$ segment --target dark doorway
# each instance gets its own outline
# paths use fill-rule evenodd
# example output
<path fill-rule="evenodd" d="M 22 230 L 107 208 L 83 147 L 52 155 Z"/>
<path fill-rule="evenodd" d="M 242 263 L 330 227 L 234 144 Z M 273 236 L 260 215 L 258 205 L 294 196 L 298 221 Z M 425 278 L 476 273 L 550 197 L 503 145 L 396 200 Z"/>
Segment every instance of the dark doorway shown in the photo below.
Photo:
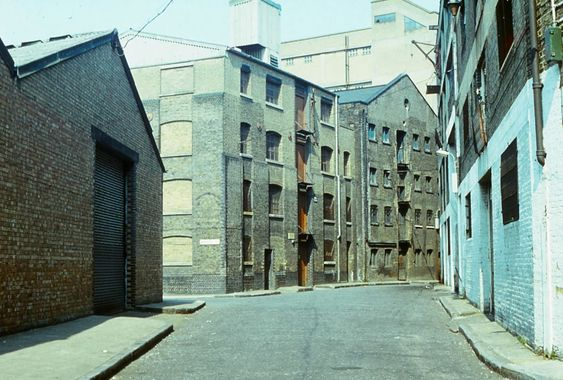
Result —
<path fill-rule="evenodd" d="M 404 247 L 399 247 L 398 252 L 398 280 L 403 281 L 407 280 L 407 267 L 406 269 L 407 262 L 407 258 L 408 248 Z"/>
<path fill-rule="evenodd" d="M 97 148 L 96 153 L 94 180 L 94 227 L 93 262 L 93 304 L 95 313 L 114 313 L 124 310 L 126 302 L 126 270 L 125 247 L 125 224 L 126 190 L 125 171 L 123 162 L 104 151 Z"/>
<path fill-rule="evenodd" d="M 488 235 L 486 241 L 487 248 L 486 252 L 487 256 L 486 264 L 483 269 L 483 277 L 485 277 L 483 282 L 484 306 L 484 312 L 490 320 L 495 320 L 494 289 L 494 261 L 493 238 L 493 221 L 492 208 L 491 185 L 491 174 L 489 170 L 480 181 L 482 207 L 485 211 L 484 224 L 483 229 Z"/>
<path fill-rule="evenodd" d="M 310 242 L 299 242 L 298 263 L 298 286 L 308 286 L 308 274 L 309 254 L 309 250 Z"/>
<path fill-rule="evenodd" d="M 266 249 L 264 255 L 264 289 L 269 291 L 270 287 L 270 283 L 272 276 L 271 277 L 272 267 L 272 250 L 270 249 Z"/>

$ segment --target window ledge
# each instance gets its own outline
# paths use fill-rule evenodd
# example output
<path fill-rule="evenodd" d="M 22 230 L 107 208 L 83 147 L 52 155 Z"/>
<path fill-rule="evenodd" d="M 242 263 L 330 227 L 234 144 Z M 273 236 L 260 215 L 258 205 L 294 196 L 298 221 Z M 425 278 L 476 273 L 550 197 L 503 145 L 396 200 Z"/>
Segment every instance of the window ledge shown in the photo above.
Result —
<path fill-rule="evenodd" d="M 273 219 L 277 219 L 282 220 L 284 219 L 284 215 L 278 214 L 269 214 L 269 218 Z"/>
<path fill-rule="evenodd" d="M 377 139 L 368 138 L 369 143 L 370 142 L 377 143 Z"/>
<path fill-rule="evenodd" d="M 270 159 L 266 159 L 266 162 L 269 164 L 276 165 L 274 166 L 279 166 L 283 167 L 285 165 L 282 162 Z"/>
<path fill-rule="evenodd" d="M 434 228 L 436 227 L 432 226 L 427 225 L 426 228 L 429 229 L 436 229 Z"/>
<path fill-rule="evenodd" d="M 253 102 L 253 97 L 249 95 L 244 93 L 240 93 L 241 98 L 243 98 L 252 102 Z"/>
<path fill-rule="evenodd" d="M 393 188 L 392 187 L 392 185 L 384 185 L 384 188 L 389 189 Z"/>
<path fill-rule="evenodd" d="M 348 226 L 352 226 L 352 222 L 347 221 L 346 224 Z"/>
<path fill-rule="evenodd" d="M 243 264 L 245 266 L 253 266 L 253 261 L 244 261 Z"/>
<path fill-rule="evenodd" d="M 335 224 L 335 220 L 333 219 L 323 219 L 323 223 L 326 224 Z"/>
<path fill-rule="evenodd" d="M 252 154 L 244 153 L 239 153 L 239 156 L 243 158 L 252 159 L 253 159 L 253 155 Z"/>
<path fill-rule="evenodd" d="M 266 101 L 265 103 L 267 107 L 269 107 L 275 109 L 279 111 L 284 111 L 284 109 L 280 106 L 277 104 Z"/>
<path fill-rule="evenodd" d="M 413 148 L 413 151 L 420 152 L 420 148 Z"/>
<path fill-rule="evenodd" d="M 421 193 L 423 191 L 420 189 L 414 189 L 415 192 Z"/>
<path fill-rule="evenodd" d="M 253 211 L 243 211 L 243 215 L 246 216 L 253 216 Z"/>
<path fill-rule="evenodd" d="M 382 144 L 387 145 L 389 145 L 390 147 L 391 143 L 390 142 L 382 141 Z"/>
<path fill-rule="evenodd" d="M 332 173 L 326 172 L 325 171 L 321 171 L 321 174 L 324 176 L 330 177 L 334 178 L 336 176 Z"/>
<path fill-rule="evenodd" d="M 385 223 L 385 227 L 393 227 L 393 224 L 389 223 Z"/>
<path fill-rule="evenodd" d="M 325 259 L 324 264 L 325 265 L 334 266 L 336 265 L 336 261 L 332 260 L 333 261 L 326 261 Z"/>
<path fill-rule="evenodd" d="M 379 223 L 377 222 L 370 222 L 370 225 L 373 226 L 379 226 Z"/>
<path fill-rule="evenodd" d="M 373 183 L 368 184 L 372 187 L 378 187 L 378 185 L 376 182 L 375 184 Z"/>
<path fill-rule="evenodd" d="M 424 227 L 421 225 L 416 224 L 415 223 L 414 228 L 418 229 L 422 229 Z"/>
<path fill-rule="evenodd" d="M 348 181 L 351 181 L 352 179 L 352 177 L 348 175 L 344 175 L 343 178 Z"/>
<path fill-rule="evenodd" d="M 190 210 L 189 212 L 185 212 L 167 213 L 163 213 L 163 216 L 191 216 L 192 214 L 192 212 Z"/>
<path fill-rule="evenodd" d="M 335 128 L 334 124 L 329 122 L 323 121 L 321 119 L 321 125 L 331 128 Z"/>

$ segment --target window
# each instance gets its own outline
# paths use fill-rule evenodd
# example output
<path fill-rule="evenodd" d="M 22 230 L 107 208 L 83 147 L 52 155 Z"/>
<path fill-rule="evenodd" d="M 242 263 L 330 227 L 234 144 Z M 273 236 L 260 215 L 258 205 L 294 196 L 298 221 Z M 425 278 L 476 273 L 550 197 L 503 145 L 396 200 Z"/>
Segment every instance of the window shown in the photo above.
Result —
<path fill-rule="evenodd" d="M 392 250 L 390 249 L 386 249 L 385 251 L 384 264 L 387 268 L 388 267 L 392 266 Z"/>
<path fill-rule="evenodd" d="M 314 58 L 310 55 L 306 55 L 308 56 L 304 56 L 304 63 L 308 64 L 311 63 L 312 63 L 313 59 Z"/>
<path fill-rule="evenodd" d="M 496 9 L 497 31 L 498 41 L 499 63 L 499 67 L 502 67 L 514 40 L 513 29 L 512 6 L 512 0 L 499 0 Z"/>
<path fill-rule="evenodd" d="M 359 55 L 358 54 L 358 50 L 357 48 L 353 48 L 353 49 L 348 50 L 348 54 L 350 57 L 355 56 Z"/>
<path fill-rule="evenodd" d="M 347 197 L 346 198 L 346 221 L 347 223 L 351 223 L 352 221 L 352 205 L 351 198 Z"/>
<path fill-rule="evenodd" d="M 404 201 L 406 196 L 405 189 L 405 187 L 403 186 L 397 186 L 397 191 L 398 201 Z"/>
<path fill-rule="evenodd" d="M 331 240 L 324 240 L 324 261 L 334 261 L 334 242 Z"/>
<path fill-rule="evenodd" d="M 252 212 L 252 200 L 251 185 L 251 181 L 247 180 L 243 180 L 243 212 Z"/>
<path fill-rule="evenodd" d="M 421 218 L 421 209 L 415 209 L 415 212 L 414 223 L 416 226 L 420 226 L 422 225 Z"/>
<path fill-rule="evenodd" d="M 371 249 L 370 254 L 370 258 L 369 265 L 373 267 L 377 266 L 377 249 Z"/>
<path fill-rule="evenodd" d="M 430 138 L 428 137 L 424 137 L 424 152 L 427 153 L 431 153 Z"/>
<path fill-rule="evenodd" d="M 275 132 L 270 131 L 266 133 L 266 139 L 267 147 L 266 158 L 275 161 L 279 161 L 279 150 L 281 138 L 281 135 Z"/>
<path fill-rule="evenodd" d="M 414 190 L 418 192 L 421 192 L 420 175 L 416 175 L 415 173 L 414 178 Z"/>
<path fill-rule="evenodd" d="M 364 47 L 361 49 L 362 53 L 362 55 L 370 55 L 371 53 L 371 47 L 367 46 L 369 47 Z"/>
<path fill-rule="evenodd" d="M 243 259 L 244 263 L 252 263 L 253 259 L 252 248 L 252 240 L 250 236 L 245 235 L 243 238 Z"/>
<path fill-rule="evenodd" d="M 395 22 L 396 18 L 396 14 L 394 13 L 389 13 L 387 14 L 383 14 L 374 16 L 374 23 L 382 23 Z"/>
<path fill-rule="evenodd" d="M 326 220 L 334 220 L 334 198 L 331 194 L 325 193 L 323 196 L 323 219 Z"/>
<path fill-rule="evenodd" d="M 370 168 L 369 171 L 369 184 L 372 186 L 377 186 L 377 169 L 375 168 Z"/>
<path fill-rule="evenodd" d="M 377 225 L 378 225 L 378 206 L 376 205 L 371 205 L 370 208 L 370 224 Z"/>
<path fill-rule="evenodd" d="M 351 175 L 350 164 L 350 153 L 346 151 L 343 154 L 344 175 L 345 176 L 349 176 Z"/>
<path fill-rule="evenodd" d="M 391 212 L 391 207 L 387 206 L 384 209 L 384 222 L 386 226 L 392 226 L 392 221 L 391 216 L 392 210 Z"/>
<path fill-rule="evenodd" d="M 471 211 L 471 195 L 472 194 L 468 193 L 465 198 L 465 210 L 466 216 L 465 214 L 466 221 L 465 230 L 466 234 L 466 238 L 471 238 L 472 234 L 472 230 Z"/>
<path fill-rule="evenodd" d="M 432 177 L 428 176 L 426 176 L 426 191 L 427 193 L 431 193 L 433 192 L 432 185 Z"/>
<path fill-rule="evenodd" d="M 389 170 L 384 170 L 384 187 L 389 188 L 392 186 L 391 179 L 391 174 Z"/>
<path fill-rule="evenodd" d="M 331 163 L 333 150 L 329 147 L 325 146 L 321 148 L 321 171 L 325 172 L 326 173 L 331 173 L 332 171 L 332 165 Z"/>
<path fill-rule="evenodd" d="M 269 214 L 278 215 L 282 215 L 281 204 L 281 199 L 282 187 L 277 185 L 269 185 Z"/>
<path fill-rule="evenodd" d="M 390 144 L 389 133 L 390 131 L 388 127 L 383 127 L 382 130 L 382 142 L 385 144 Z"/>
<path fill-rule="evenodd" d="M 290 66 L 294 65 L 294 60 L 293 58 L 289 58 L 285 60 L 285 62 L 286 66 Z"/>
<path fill-rule="evenodd" d="M 279 97 L 281 89 L 281 79 L 277 78 L 267 75 L 266 80 L 266 102 L 274 104 L 278 104 L 279 100 Z"/>
<path fill-rule="evenodd" d="M 413 150 L 418 151 L 420 151 L 419 140 L 419 135 L 417 134 L 413 134 L 412 145 Z"/>
<path fill-rule="evenodd" d="M 503 224 L 507 224 L 519 219 L 518 179 L 518 173 L 517 140 L 515 139 L 506 149 L 501 156 L 501 188 L 502 204 Z"/>
<path fill-rule="evenodd" d="M 331 100 L 325 98 L 321 98 L 321 121 L 326 123 L 330 123 L 331 121 L 332 112 L 333 104 Z"/>
<path fill-rule="evenodd" d="M 422 24 L 408 17 L 404 16 L 404 31 L 405 33 L 414 31 L 416 30 L 425 28 L 426 27 Z"/>
<path fill-rule="evenodd" d="M 368 140 L 372 141 L 376 141 L 376 128 L 375 124 L 368 123 Z"/>
<path fill-rule="evenodd" d="M 247 65 L 243 65 L 241 66 L 240 75 L 240 93 L 244 94 L 248 94 L 250 78 L 250 67 Z"/>
<path fill-rule="evenodd" d="M 246 154 L 250 153 L 249 140 L 250 129 L 250 125 L 246 123 L 241 123 L 240 128 L 240 153 Z"/>
<path fill-rule="evenodd" d="M 470 127 L 468 102 L 467 98 L 462 109 L 463 129 L 463 143 L 464 147 L 467 146 L 470 140 L 469 137 L 469 131 Z"/>
<path fill-rule="evenodd" d="M 431 210 L 427 210 L 426 217 L 426 226 L 432 228 L 434 228 L 434 224 L 433 211 Z"/>

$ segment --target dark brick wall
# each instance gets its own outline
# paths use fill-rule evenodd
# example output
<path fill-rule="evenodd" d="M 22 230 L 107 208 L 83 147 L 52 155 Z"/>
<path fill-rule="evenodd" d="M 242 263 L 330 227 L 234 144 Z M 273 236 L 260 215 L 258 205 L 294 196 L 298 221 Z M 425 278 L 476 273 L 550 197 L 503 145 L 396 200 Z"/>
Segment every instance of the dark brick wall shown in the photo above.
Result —
<path fill-rule="evenodd" d="M 95 127 L 140 155 L 139 161 L 134 168 L 135 208 L 131 216 L 135 222 L 134 234 L 129 236 L 133 246 L 128 250 L 135 255 L 135 268 L 129 271 L 134 277 L 129 280 L 134 292 L 129 298 L 139 303 L 160 301 L 162 297 L 161 200 L 161 169 L 145 129 L 119 56 L 108 44 L 25 78 L 16 81 L 10 78 L 5 67 L 0 64 L 0 197 L 3 206 L 0 218 L 0 335 L 92 314 L 93 179 L 95 145 L 91 130 Z"/>

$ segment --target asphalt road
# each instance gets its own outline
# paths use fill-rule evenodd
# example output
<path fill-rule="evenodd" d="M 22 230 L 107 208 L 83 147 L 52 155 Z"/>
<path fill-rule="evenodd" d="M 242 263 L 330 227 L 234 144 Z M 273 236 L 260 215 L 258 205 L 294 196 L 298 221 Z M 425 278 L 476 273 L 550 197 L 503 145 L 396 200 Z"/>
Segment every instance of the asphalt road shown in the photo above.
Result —
<path fill-rule="evenodd" d="M 158 316 L 174 320 L 175 332 L 146 354 L 119 373 L 115 379 L 416 379 L 500 379 L 478 360 L 462 336 L 449 331 L 447 325 L 449 318 L 436 299 L 445 292 L 414 285 L 403 285 L 321 290 L 265 297 L 243 298 L 209 298 L 205 308 L 190 316 Z"/>

